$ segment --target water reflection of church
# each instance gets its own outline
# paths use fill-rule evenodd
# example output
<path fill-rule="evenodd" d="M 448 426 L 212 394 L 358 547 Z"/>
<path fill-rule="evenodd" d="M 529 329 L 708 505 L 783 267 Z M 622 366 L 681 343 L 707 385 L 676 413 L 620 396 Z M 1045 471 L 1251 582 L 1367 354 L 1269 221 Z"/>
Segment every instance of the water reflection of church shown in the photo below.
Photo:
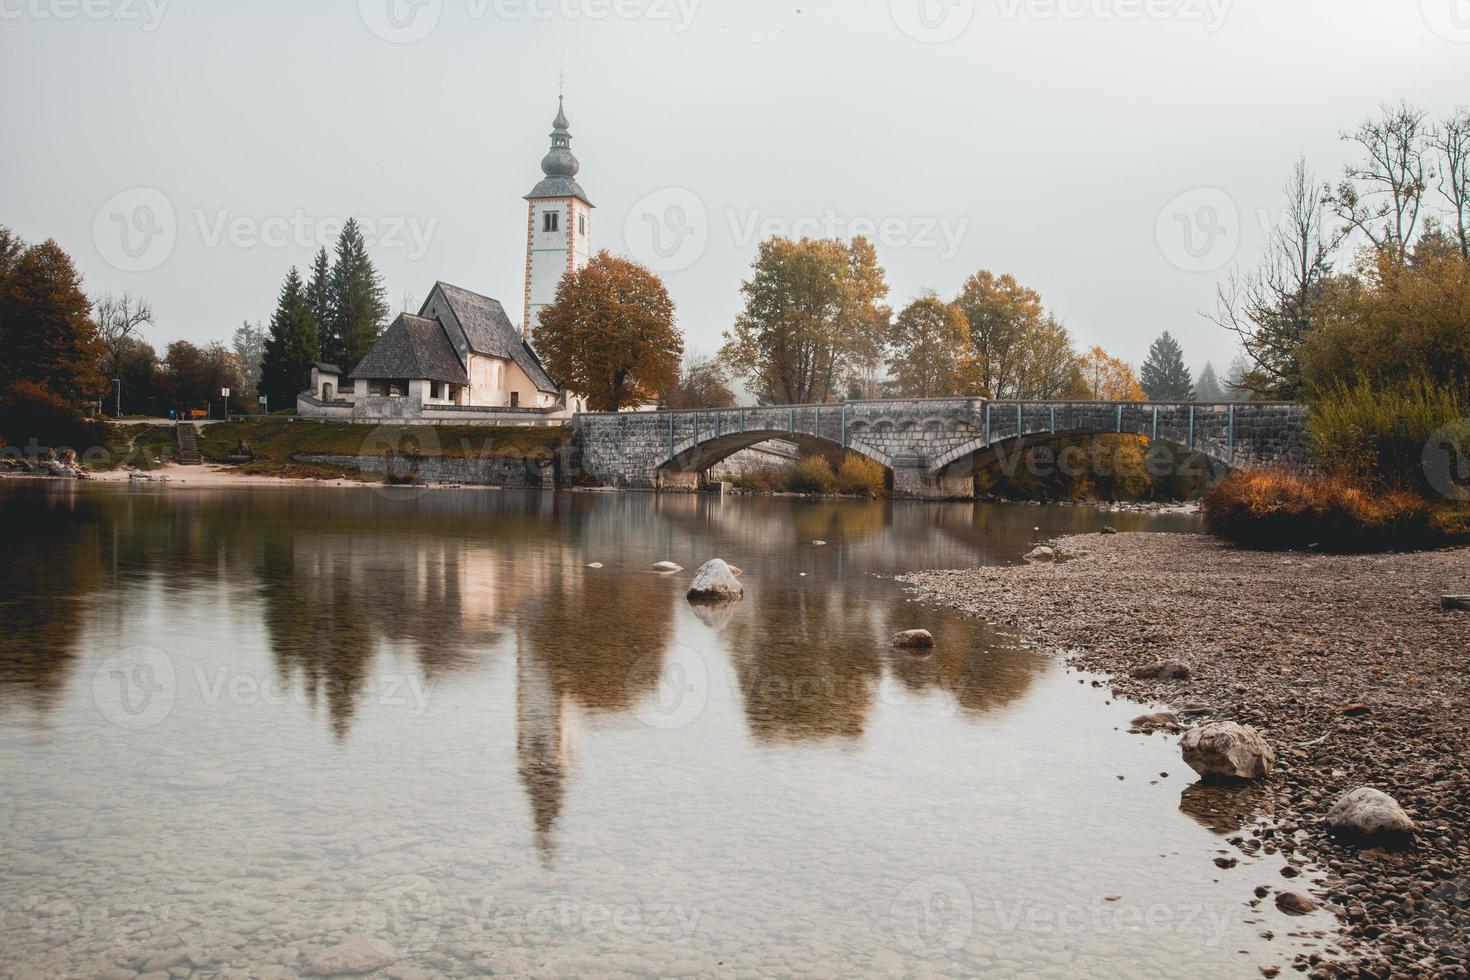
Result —
<path fill-rule="evenodd" d="M 656 698 L 683 604 L 679 581 L 612 570 L 590 571 L 585 564 L 620 550 L 629 533 L 627 511 L 610 506 L 569 521 L 555 496 L 468 496 L 418 500 L 410 522 L 375 495 L 342 496 L 313 514 L 314 500 L 283 495 L 128 498 L 123 514 L 89 512 L 103 502 L 83 497 L 70 509 L 32 513 L 18 531 L 23 546 L 28 528 L 57 547 L 17 547 L 7 580 L 17 589 L 44 581 L 49 600 L 27 603 L 35 618 L 0 636 L 0 710 L 21 703 L 43 713 L 61 702 L 78 657 L 96 631 L 115 633 L 140 570 L 164 565 L 189 571 L 159 579 L 156 586 L 184 604 L 222 584 L 252 597 L 236 611 L 263 624 L 274 670 L 306 699 L 340 740 L 348 738 L 385 665 L 415 671 L 428 691 L 469 683 L 495 664 L 514 665 L 515 768 L 537 843 L 549 860 L 575 774 L 578 732 L 601 717 L 631 724 L 634 710 Z M 861 591 L 815 586 L 760 590 L 731 621 L 684 621 L 685 637 L 732 677 L 736 723 L 758 742 L 791 746 L 861 741 L 882 699 L 903 693 L 951 698 L 962 713 L 982 714 L 1020 696 L 1035 675 L 1029 661 L 987 656 L 982 624 L 954 621 L 947 647 L 925 661 L 897 656 L 881 642 L 887 627 L 905 615 L 902 596 L 885 603 Z M 660 503 L 655 530 L 671 554 L 691 550 L 684 535 L 698 535 L 698 550 L 757 556 L 755 575 L 779 575 L 789 526 L 777 521 L 723 527 L 684 523 L 700 502 Z M 847 576 L 884 565 L 884 524 L 875 527 L 801 527 L 800 536 L 829 538 Z M 83 618 L 73 598 L 107 596 Z"/>

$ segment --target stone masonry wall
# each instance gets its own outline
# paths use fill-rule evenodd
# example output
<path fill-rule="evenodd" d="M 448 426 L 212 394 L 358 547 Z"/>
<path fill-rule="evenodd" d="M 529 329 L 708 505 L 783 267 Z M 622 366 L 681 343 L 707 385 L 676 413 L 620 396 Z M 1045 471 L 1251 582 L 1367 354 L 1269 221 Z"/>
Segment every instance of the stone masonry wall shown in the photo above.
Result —
<path fill-rule="evenodd" d="M 1258 403 L 1214 404 L 1071 402 L 988 402 L 982 399 L 955 398 L 857 402 L 836 405 L 756 408 L 714 411 L 578 416 L 574 424 L 583 472 L 604 485 L 629 488 L 688 487 L 697 482 L 698 474 L 738 452 L 772 439 L 840 446 L 894 470 L 896 493 L 907 496 L 965 496 L 963 469 L 978 453 L 1021 436 L 1048 434 L 1126 433 L 1140 435 L 1189 447 L 1231 467 L 1306 464 L 1306 410 L 1300 405 Z"/>

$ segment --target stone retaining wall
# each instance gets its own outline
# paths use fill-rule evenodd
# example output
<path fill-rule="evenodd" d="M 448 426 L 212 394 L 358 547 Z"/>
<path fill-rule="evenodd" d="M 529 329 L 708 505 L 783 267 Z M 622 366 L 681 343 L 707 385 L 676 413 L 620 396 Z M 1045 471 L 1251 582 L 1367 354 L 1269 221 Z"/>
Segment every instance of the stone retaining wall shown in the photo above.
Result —
<path fill-rule="evenodd" d="M 558 483 L 559 460 L 554 457 L 459 457 L 437 456 L 411 457 L 356 456 L 317 454 L 299 454 L 292 457 L 294 461 L 305 464 L 323 465 L 379 476 L 391 475 L 401 479 L 413 476 L 423 483 L 547 490 L 555 489 Z"/>

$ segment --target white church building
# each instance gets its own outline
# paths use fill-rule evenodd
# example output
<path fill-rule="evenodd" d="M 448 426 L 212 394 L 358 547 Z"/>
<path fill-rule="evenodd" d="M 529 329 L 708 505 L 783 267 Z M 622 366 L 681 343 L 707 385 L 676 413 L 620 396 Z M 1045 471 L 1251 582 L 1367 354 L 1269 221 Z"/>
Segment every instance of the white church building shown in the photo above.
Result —
<path fill-rule="evenodd" d="M 310 390 L 299 395 L 297 409 L 301 416 L 357 421 L 402 420 L 520 424 L 563 420 L 586 407 L 552 380 L 536 355 L 532 343 L 540 312 L 553 302 L 560 282 L 568 272 L 584 267 L 591 259 L 590 228 L 593 206 L 576 178 L 581 167 L 570 147 L 572 139 L 563 106 L 559 106 L 548 154 L 542 162 L 544 178 L 526 197 L 529 208 L 523 321 L 517 330 L 499 300 L 442 282 L 435 284 L 418 313 L 398 315 L 363 361 L 347 369 L 323 362 L 313 366 Z"/>

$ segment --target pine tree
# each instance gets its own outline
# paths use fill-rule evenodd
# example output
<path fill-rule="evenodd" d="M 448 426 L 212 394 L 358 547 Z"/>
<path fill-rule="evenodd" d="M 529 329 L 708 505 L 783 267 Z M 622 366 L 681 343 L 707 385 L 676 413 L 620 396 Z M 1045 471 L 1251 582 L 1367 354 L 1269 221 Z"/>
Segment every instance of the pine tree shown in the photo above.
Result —
<path fill-rule="evenodd" d="M 332 346 L 330 342 L 332 309 L 331 294 L 331 277 L 332 271 L 331 260 L 327 249 L 324 245 L 314 258 L 310 277 L 306 287 L 306 299 L 311 311 L 318 338 L 318 346 L 324 356 L 328 355 Z"/>
<path fill-rule="evenodd" d="M 268 409 L 278 409 L 295 405 L 297 396 L 309 387 L 311 367 L 319 355 L 314 322 L 304 286 L 298 270 L 292 267 L 281 289 L 276 310 L 272 318 L 262 361 L 261 391 L 268 398 Z"/>
<path fill-rule="evenodd" d="M 380 277 L 367 253 L 365 242 L 355 219 L 349 219 L 339 237 L 336 249 L 336 263 L 330 275 L 330 340 L 325 352 L 327 357 L 349 372 L 365 357 L 379 338 L 388 310 L 385 291 Z"/>
<path fill-rule="evenodd" d="M 1151 346 L 1148 357 L 1141 369 L 1141 382 L 1148 399 L 1155 401 L 1187 401 L 1195 398 L 1191 374 L 1184 362 L 1182 348 L 1166 330 Z"/>
<path fill-rule="evenodd" d="M 1195 387 L 1195 396 L 1197 400 L 1205 402 L 1221 402 L 1227 400 L 1224 390 L 1217 373 L 1212 364 L 1207 362 L 1200 374 Z"/>

